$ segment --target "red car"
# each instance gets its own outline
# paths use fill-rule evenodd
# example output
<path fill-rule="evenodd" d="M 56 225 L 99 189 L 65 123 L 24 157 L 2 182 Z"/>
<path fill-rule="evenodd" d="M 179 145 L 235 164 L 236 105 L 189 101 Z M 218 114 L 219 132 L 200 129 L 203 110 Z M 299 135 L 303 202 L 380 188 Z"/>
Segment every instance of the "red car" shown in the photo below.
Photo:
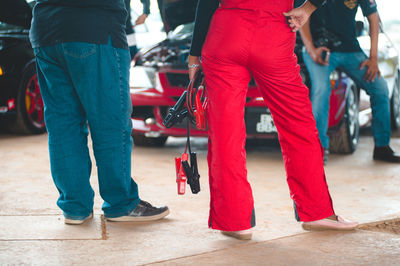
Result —
<path fill-rule="evenodd" d="M 33 50 L 29 40 L 29 30 L 32 17 L 32 7 L 34 4 L 34 0 L 10 0 L 1 2 L 0 7 L 1 10 L 0 15 L 0 127 L 12 132 L 20 134 L 39 134 L 45 132 L 44 111 L 44 107 L 37 79 L 36 69 Z"/>
<path fill-rule="evenodd" d="M 176 27 L 165 40 L 148 49 L 142 49 L 132 63 L 130 78 L 131 94 L 133 109 L 132 115 L 134 144 L 138 146 L 162 146 L 169 136 L 180 137 L 186 136 L 186 124 L 185 120 L 180 124 L 168 129 L 163 126 L 162 122 L 168 111 L 176 102 L 186 88 L 189 83 L 187 65 L 187 61 L 193 28 L 193 23 L 188 23 Z M 332 92 L 330 102 L 329 131 L 331 152 L 342 153 L 350 153 L 355 150 L 358 142 L 359 126 L 359 90 L 351 79 L 337 69 L 331 76 Z M 272 118 L 253 79 L 249 85 L 246 102 L 245 119 L 246 124 L 247 138 L 276 138 L 277 134 Z M 301 69 L 301 74 L 306 85 L 310 84 L 307 71 L 302 61 L 301 55 L 302 43 L 298 40 L 295 51 L 298 56 Z M 198 130 L 193 125 L 192 136 L 207 136 L 207 132 Z M 174 25 L 178 24 L 172 10 L 168 10 L 165 14 L 169 14 L 174 20 Z M 194 18 L 194 8 L 188 13 L 192 12 Z M 396 82 L 398 92 L 398 78 Z M 169 18 L 164 16 L 164 20 Z M 395 106 L 395 110 L 400 108 Z M 368 120 L 363 123 L 367 124 Z"/>

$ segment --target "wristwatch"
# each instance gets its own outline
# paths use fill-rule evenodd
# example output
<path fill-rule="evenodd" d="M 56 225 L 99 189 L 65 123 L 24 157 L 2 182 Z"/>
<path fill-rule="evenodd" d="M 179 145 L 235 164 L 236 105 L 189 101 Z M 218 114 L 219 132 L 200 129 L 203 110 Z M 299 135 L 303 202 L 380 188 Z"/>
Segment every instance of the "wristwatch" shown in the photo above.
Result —
<path fill-rule="evenodd" d="M 199 64 L 191 64 L 193 65 L 188 65 L 188 68 L 191 69 L 199 67 Z"/>

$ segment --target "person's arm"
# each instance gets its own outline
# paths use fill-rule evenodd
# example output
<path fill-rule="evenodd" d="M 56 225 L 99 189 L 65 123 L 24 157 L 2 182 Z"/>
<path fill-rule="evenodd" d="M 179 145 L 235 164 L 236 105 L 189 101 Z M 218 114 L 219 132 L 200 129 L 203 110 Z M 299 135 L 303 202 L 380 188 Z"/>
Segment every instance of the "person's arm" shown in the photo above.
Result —
<path fill-rule="evenodd" d="M 289 26 L 292 30 L 294 32 L 300 29 L 307 21 L 310 16 L 317 8 L 318 7 L 322 5 L 325 1 L 321 0 L 310 0 L 305 2 L 302 6 L 293 9 L 287 12 L 282 13 L 287 19 L 288 24 Z"/>
<path fill-rule="evenodd" d="M 131 20 L 131 15 L 130 0 L 124 0 L 126 11 L 127 9 L 127 14 L 128 16 L 126 21 L 125 30 L 127 35 L 131 34 L 135 31 L 133 31 L 133 26 Z"/>
<path fill-rule="evenodd" d="M 150 0 L 141 0 L 141 2 L 143 6 L 143 14 L 149 15 L 150 13 Z"/>
<path fill-rule="evenodd" d="M 367 71 L 364 77 L 365 80 L 370 81 L 374 81 L 377 75 L 380 77 L 380 73 L 378 65 L 378 47 L 379 25 L 379 17 L 377 12 L 375 12 L 367 16 L 368 22 L 369 22 L 370 34 L 370 41 L 371 43 L 369 59 L 366 60 L 361 64 L 360 69 L 367 67 Z"/>
<path fill-rule="evenodd" d="M 209 26 L 211 21 L 212 17 L 219 5 L 219 0 L 199 0 L 197 7 L 196 14 L 195 23 L 191 45 L 190 53 L 188 61 L 189 61 L 189 75 L 190 79 L 192 79 L 196 70 L 200 65 L 200 59 L 201 51 L 207 35 Z"/>
<path fill-rule="evenodd" d="M 141 0 L 141 2 L 143 6 L 143 11 L 142 15 L 141 15 L 136 19 L 135 24 L 136 25 L 144 24 L 145 22 L 145 21 L 150 13 L 150 0 Z"/>
<path fill-rule="evenodd" d="M 329 61 L 328 60 L 324 61 L 321 56 L 321 52 L 326 51 L 329 55 L 330 51 L 327 47 L 320 46 L 322 47 L 320 47 L 316 48 L 313 43 L 313 39 L 310 28 L 310 20 L 308 20 L 300 29 L 300 34 L 305 47 L 308 53 L 313 60 L 315 62 L 321 65 L 328 65 Z"/>

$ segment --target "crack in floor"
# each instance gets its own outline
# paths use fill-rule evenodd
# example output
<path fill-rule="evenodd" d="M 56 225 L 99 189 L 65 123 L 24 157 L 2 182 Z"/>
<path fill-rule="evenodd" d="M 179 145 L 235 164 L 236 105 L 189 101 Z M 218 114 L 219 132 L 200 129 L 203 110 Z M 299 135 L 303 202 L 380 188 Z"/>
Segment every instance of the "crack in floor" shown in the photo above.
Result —
<path fill-rule="evenodd" d="M 364 224 L 359 226 L 359 229 L 363 230 L 380 232 L 384 232 L 394 234 L 400 234 L 400 218 L 397 218 L 393 219 L 381 221 Z"/>
<path fill-rule="evenodd" d="M 100 239 L 105 240 L 107 240 L 107 235 L 106 224 L 105 220 L 104 215 L 101 215 L 101 224 L 102 238 Z"/>

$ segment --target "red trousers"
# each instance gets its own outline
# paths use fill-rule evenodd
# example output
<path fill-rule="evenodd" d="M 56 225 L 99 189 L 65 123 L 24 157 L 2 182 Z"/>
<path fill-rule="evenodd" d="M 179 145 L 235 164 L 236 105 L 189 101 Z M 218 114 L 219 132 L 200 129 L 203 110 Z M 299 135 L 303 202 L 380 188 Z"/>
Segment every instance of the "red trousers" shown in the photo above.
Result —
<path fill-rule="evenodd" d="M 334 214 L 323 167 L 323 150 L 320 144 L 307 87 L 303 85 L 294 51 L 295 33 L 291 32 L 281 11 L 270 11 L 255 9 L 228 8 L 222 4 L 213 17 L 202 53 L 202 59 L 209 101 L 208 111 L 209 135 L 208 157 L 211 200 L 210 208 L 209 227 L 216 229 L 230 231 L 243 230 L 252 227 L 252 214 L 254 205 L 251 187 L 247 179 L 245 142 L 246 138 L 244 116 L 247 88 L 252 75 L 259 87 L 277 128 L 285 165 L 290 193 L 301 221 L 310 221 L 322 219 Z M 260 1 L 238 1 L 264 4 L 270 1 L 258 0 Z M 274 1 L 283 5 L 285 1 Z"/>

